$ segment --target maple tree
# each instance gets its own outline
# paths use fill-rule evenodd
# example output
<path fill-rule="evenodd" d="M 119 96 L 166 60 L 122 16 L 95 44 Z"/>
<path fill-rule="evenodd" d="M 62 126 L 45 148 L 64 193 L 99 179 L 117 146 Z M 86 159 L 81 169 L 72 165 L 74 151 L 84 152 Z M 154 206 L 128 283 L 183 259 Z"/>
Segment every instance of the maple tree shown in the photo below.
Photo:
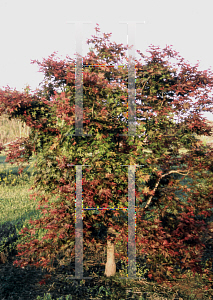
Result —
<path fill-rule="evenodd" d="M 210 71 L 197 71 L 198 64 L 192 67 L 181 58 L 177 52 L 168 47 L 161 50 L 157 47 L 151 46 L 148 50 L 151 56 L 146 56 L 138 51 L 145 63 L 136 62 L 136 99 L 141 100 L 141 104 L 137 104 L 137 111 L 136 115 L 138 124 L 136 136 L 120 136 L 127 133 L 127 123 L 117 116 L 121 113 L 127 119 L 128 91 L 120 86 L 128 87 L 128 73 L 126 69 L 108 67 L 120 61 L 120 56 L 126 58 L 124 50 L 128 48 L 114 43 L 108 47 L 102 38 L 95 37 L 88 42 L 94 43 L 98 54 L 91 50 L 88 58 L 83 58 L 83 63 L 91 66 L 83 70 L 83 115 L 84 133 L 93 135 L 84 137 L 72 135 L 75 131 L 75 65 L 73 60 L 53 61 L 54 54 L 40 64 L 45 76 L 45 82 L 41 90 L 35 94 L 13 91 L 9 88 L 0 92 L 0 113 L 6 112 L 10 118 L 19 118 L 33 129 L 28 139 L 21 139 L 10 146 L 6 161 L 20 163 L 20 174 L 23 170 L 22 162 L 27 162 L 34 152 L 36 156 L 36 167 L 38 171 L 32 188 L 38 187 L 38 191 L 30 197 L 40 197 L 39 207 L 46 215 L 39 220 L 29 221 L 31 228 L 22 228 L 23 242 L 18 248 L 21 259 L 14 262 L 17 266 L 34 265 L 52 271 L 56 269 L 53 264 L 56 260 L 67 265 L 75 254 L 74 248 L 75 234 L 75 165 L 91 165 L 82 169 L 82 195 L 84 207 L 123 207 L 128 205 L 128 175 L 127 168 L 120 165 L 144 165 L 136 170 L 135 176 L 136 214 L 136 243 L 137 255 L 145 254 L 149 268 L 148 277 L 159 282 L 183 276 L 175 267 L 188 268 L 195 273 L 208 274 L 209 278 L 213 278 L 208 269 L 212 261 L 208 261 L 203 272 L 201 265 L 201 257 L 205 247 L 201 240 L 201 232 L 207 228 L 206 217 L 211 215 L 212 199 L 212 151 L 195 139 L 193 133 L 209 135 L 211 129 L 200 115 L 200 110 L 212 111 L 212 107 L 206 107 L 213 102 L 209 95 L 213 84 L 213 77 Z M 128 226 L 126 216 L 122 210 L 97 210 L 95 214 L 88 210 L 83 210 L 84 240 L 89 247 L 95 247 L 96 252 L 110 240 L 110 246 L 122 240 L 124 250 L 127 245 L 127 232 Z M 187 177 L 198 183 L 200 178 L 205 178 L 205 193 L 200 186 L 189 187 L 180 185 L 180 177 Z M 179 189 L 187 194 L 185 202 L 181 201 L 174 193 Z M 117 233 L 115 238 L 106 233 L 106 228 L 113 228 Z M 121 84 L 109 84 L 111 76 L 116 79 L 121 78 Z M 35 238 L 40 229 L 47 230 L 41 239 Z M 175 58 L 177 68 L 173 68 L 169 63 L 169 58 Z M 183 118 L 182 115 L 190 108 L 194 109 L 190 116 Z M 179 116 L 180 121 L 177 125 L 173 120 L 173 114 Z M 117 257 L 126 260 L 126 254 L 116 253 Z M 56 201 L 48 203 L 53 194 L 58 196 Z M 183 147 L 189 151 L 185 154 L 178 152 Z M 18 150 L 23 142 L 25 150 Z M 197 98 L 197 102 L 192 103 L 191 97 Z M 109 35 L 103 34 L 107 40 Z"/>

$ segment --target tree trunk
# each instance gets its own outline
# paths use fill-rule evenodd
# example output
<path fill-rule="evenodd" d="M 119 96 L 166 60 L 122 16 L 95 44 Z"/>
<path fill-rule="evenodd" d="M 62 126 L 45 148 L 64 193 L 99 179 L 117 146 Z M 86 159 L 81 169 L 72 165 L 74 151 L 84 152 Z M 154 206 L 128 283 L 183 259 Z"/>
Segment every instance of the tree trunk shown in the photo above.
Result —
<path fill-rule="evenodd" d="M 105 267 L 105 273 L 104 273 L 107 277 L 114 276 L 116 273 L 115 254 L 115 247 L 114 243 L 109 240 L 107 240 L 107 261 Z M 114 235 L 114 231 L 110 228 L 108 231 L 108 233 L 113 233 Z"/>

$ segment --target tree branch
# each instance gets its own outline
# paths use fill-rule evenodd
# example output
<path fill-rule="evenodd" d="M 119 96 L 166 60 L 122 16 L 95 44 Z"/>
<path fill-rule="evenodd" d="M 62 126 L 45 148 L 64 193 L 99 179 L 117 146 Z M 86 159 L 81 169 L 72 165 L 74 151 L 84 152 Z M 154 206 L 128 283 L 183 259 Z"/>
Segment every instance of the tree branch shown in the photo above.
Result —
<path fill-rule="evenodd" d="M 173 170 L 171 171 L 170 171 L 167 173 L 161 176 L 158 180 L 153 191 L 155 192 L 159 184 L 161 179 L 166 176 L 172 173 L 178 173 L 182 175 L 187 175 L 189 174 L 189 170 L 186 174 L 181 173 L 181 170 Z M 146 208 L 148 207 L 154 195 L 151 195 L 149 198 L 145 207 Z"/>
<path fill-rule="evenodd" d="M 144 88 L 149 79 L 151 79 L 151 76 L 149 76 L 146 82 L 145 81 L 141 89 L 141 95 L 142 93 Z"/>

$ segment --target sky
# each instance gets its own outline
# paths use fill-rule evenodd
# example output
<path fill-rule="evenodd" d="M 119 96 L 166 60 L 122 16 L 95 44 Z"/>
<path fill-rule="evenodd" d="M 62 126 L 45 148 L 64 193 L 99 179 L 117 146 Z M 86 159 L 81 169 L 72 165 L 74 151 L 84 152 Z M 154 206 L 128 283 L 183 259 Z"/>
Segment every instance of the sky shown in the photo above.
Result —
<path fill-rule="evenodd" d="M 41 62 L 55 51 L 58 51 L 57 56 L 64 60 L 67 55 L 71 58 L 76 58 L 75 31 L 75 24 L 70 24 L 66 22 L 84 21 L 82 44 L 83 56 L 87 55 L 92 44 L 87 45 L 86 40 L 91 39 L 95 32 L 96 23 L 99 23 L 101 38 L 103 33 L 113 33 L 109 41 L 127 45 L 127 21 L 143 22 L 136 25 L 136 35 L 135 48 L 136 60 L 140 58 L 136 50 L 148 55 L 146 51 L 151 44 L 163 48 L 168 44 L 193 66 L 200 61 L 199 70 L 213 69 L 213 45 L 211 35 L 213 24 L 212 12 L 213 2 L 209 0 L 198 1 L 192 0 L 183 1 L 155 0 L 146 1 L 142 0 L 126 2 L 121 0 L 103 2 L 97 1 L 75 1 L 63 0 L 59 1 L 41 0 L 32 1 L 26 0 L 0 0 L 0 30 L 1 36 L 0 59 L 0 88 L 4 89 L 7 85 L 21 92 L 28 84 L 34 92 L 44 78 L 43 73 L 39 72 L 39 65 L 31 64 L 31 60 L 37 60 Z M 205 113 L 202 115 L 213 121 L 213 113 Z"/>

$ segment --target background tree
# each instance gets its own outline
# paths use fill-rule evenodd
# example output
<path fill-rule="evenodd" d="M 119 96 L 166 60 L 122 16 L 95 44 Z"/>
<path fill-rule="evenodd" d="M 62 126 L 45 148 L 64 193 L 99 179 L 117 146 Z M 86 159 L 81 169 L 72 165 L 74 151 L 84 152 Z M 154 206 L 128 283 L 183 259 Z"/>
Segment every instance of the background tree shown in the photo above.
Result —
<path fill-rule="evenodd" d="M 11 117 L 21 117 L 33 130 L 29 140 L 25 141 L 26 151 L 23 158 L 27 161 L 33 150 L 37 155 L 37 167 L 39 172 L 36 176 L 34 186 L 38 186 L 40 191 L 46 191 L 39 205 L 44 205 L 43 212 L 49 215 L 31 223 L 31 229 L 23 229 L 23 240 L 21 258 L 17 265 L 32 265 L 41 266 L 54 271 L 53 264 L 55 260 L 66 265 L 74 255 L 75 169 L 68 164 L 92 165 L 83 172 L 83 194 L 84 206 L 97 207 L 115 207 L 127 205 L 128 185 L 127 170 L 119 165 L 139 164 L 145 166 L 136 171 L 136 242 L 138 254 L 146 254 L 149 267 L 148 277 L 158 281 L 180 276 L 174 265 L 189 268 L 196 272 L 202 272 L 200 260 L 203 249 L 199 235 L 206 227 L 206 222 L 195 219 L 199 215 L 209 216 L 212 203 L 212 178 L 206 171 L 212 166 L 212 151 L 197 142 L 192 133 L 209 135 L 210 129 L 198 113 L 207 104 L 211 104 L 208 92 L 213 83 L 211 73 L 197 71 L 197 66 L 191 67 L 179 58 L 180 73 L 168 64 L 169 57 L 177 57 L 177 53 L 167 47 L 161 51 L 150 46 L 151 57 L 146 57 L 140 53 L 145 60 L 145 64 L 136 63 L 136 83 L 137 99 L 141 99 L 137 113 L 137 118 L 142 116 L 146 121 L 140 121 L 137 131 L 142 137 L 122 137 L 118 134 L 127 133 L 126 123 L 117 118 L 120 112 L 124 114 L 127 108 L 127 90 L 121 89 L 119 85 L 112 88 L 107 76 L 113 68 L 90 66 L 84 73 L 84 115 L 83 120 L 85 132 L 92 134 L 92 137 L 67 136 L 75 131 L 75 80 L 74 63 L 55 62 L 51 59 L 43 64 L 47 75 L 53 77 L 56 88 L 63 86 L 64 90 L 60 93 L 53 89 L 51 93 L 52 101 L 45 100 L 52 86 L 43 87 L 44 92 L 34 96 L 1 91 L 1 112 L 7 109 Z M 95 246 L 96 250 L 110 240 L 115 243 L 122 239 L 125 247 L 127 240 L 127 222 L 122 212 L 102 210 L 97 214 L 93 214 L 89 211 L 84 211 L 84 240 L 90 247 Z M 107 48 L 102 39 L 93 38 L 98 53 L 97 57 L 93 51 L 88 59 L 83 59 L 84 63 L 96 64 L 104 62 L 113 63 L 118 61 L 123 48 L 115 44 Z M 171 173 L 190 177 L 196 180 L 205 176 L 207 186 L 205 195 L 199 187 L 192 190 L 180 185 L 179 180 L 172 178 Z M 173 123 L 168 117 L 170 113 L 182 115 L 190 106 L 195 108 L 195 112 L 178 125 Z M 113 69 L 113 76 L 121 77 L 123 85 L 127 84 L 127 70 Z M 115 239 L 102 234 L 104 226 L 113 228 L 118 234 Z M 176 197 L 174 192 L 179 189 L 187 192 L 186 202 L 182 202 Z M 46 229 L 48 233 L 41 240 L 35 239 L 37 229 Z M 46 204 L 53 194 L 57 194 L 59 199 L 49 206 Z M 16 151 L 9 155 L 10 160 L 22 161 Z M 182 146 L 188 150 L 188 154 L 176 155 Z M 191 104 L 190 97 L 198 98 L 197 103 Z M 95 154 L 91 157 L 86 155 L 90 152 Z M 39 192 L 33 195 L 40 197 Z M 124 259 L 126 254 L 119 256 Z M 120 148 L 119 141 L 123 141 Z M 211 111 L 211 107 L 205 109 Z"/>

